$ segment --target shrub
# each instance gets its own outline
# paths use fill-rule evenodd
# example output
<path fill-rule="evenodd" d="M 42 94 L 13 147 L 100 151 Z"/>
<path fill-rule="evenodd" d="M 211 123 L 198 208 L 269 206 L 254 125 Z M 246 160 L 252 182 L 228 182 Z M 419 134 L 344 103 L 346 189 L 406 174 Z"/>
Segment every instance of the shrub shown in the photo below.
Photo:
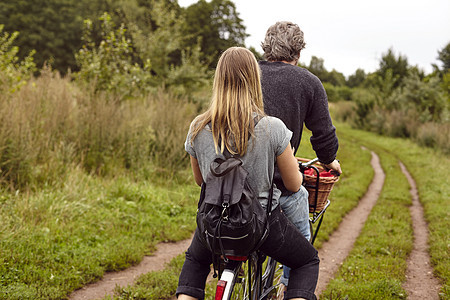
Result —
<path fill-rule="evenodd" d="M 332 103 L 337 102 L 340 100 L 339 95 L 336 88 L 330 83 L 324 82 L 323 85 L 326 91 L 328 99 L 328 101 Z"/>
<path fill-rule="evenodd" d="M 441 149 L 444 154 L 450 154 L 450 142 L 449 138 L 450 134 L 450 124 L 448 123 L 441 124 L 429 122 L 421 125 L 418 129 L 417 134 L 414 139 L 420 145 L 435 148 Z"/>
<path fill-rule="evenodd" d="M 99 44 L 95 44 L 92 27 L 92 21 L 86 19 L 83 37 L 84 44 L 75 57 L 80 68 L 76 76 L 80 83 L 89 84 L 94 83 L 95 91 L 107 91 L 117 95 L 120 99 L 138 97 L 156 92 L 161 85 L 176 94 L 190 97 L 194 91 L 207 84 L 209 75 L 206 65 L 200 61 L 200 48 L 195 46 L 189 49 L 181 49 L 179 26 L 171 23 L 175 17 L 172 12 L 170 16 L 166 16 L 167 10 L 161 3 L 156 5 L 155 16 L 158 16 L 158 28 L 146 34 L 134 24 L 130 24 L 131 30 L 127 29 L 123 23 L 118 28 L 111 19 L 111 15 L 104 13 L 99 19 L 101 23 L 101 40 Z M 171 56 L 176 54 L 180 56 L 180 62 L 174 61 Z"/>
<path fill-rule="evenodd" d="M 352 100 L 352 89 L 346 86 L 335 86 L 327 82 L 324 82 L 323 84 L 327 94 L 329 102 L 348 101 Z"/>
<path fill-rule="evenodd" d="M 84 45 L 75 56 L 77 63 L 80 67 L 80 71 L 76 75 L 79 80 L 86 82 L 94 82 L 95 90 L 111 91 L 123 98 L 133 96 L 156 85 L 150 71 L 151 67 L 150 60 L 145 61 L 142 67 L 137 63 L 132 61 L 136 59 L 133 55 L 133 46 L 132 41 L 126 36 L 126 29 L 123 24 L 117 29 L 109 14 L 105 13 L 98 19 L 102 22 L 101 29 L 101 35 L 102 39 L 99 45 L 96 45 L 92 37 L 92 21 L 86 19 L 84 28 L 83 39 Z"/>
<path fill-rule="evenodd" d="M 370 113 L 372 113 L 376 103 L 376 94 L 366 89 L 355 89 L 352 96 L 356 105 L 355 114 L 355 118 L 352 123 L 356 125 L 359 128 L 365 129 L 369 129 L 367 124 L 369 119 L 368 117 Z"/>
<path fill-rule="evenodd" d="M 362 89 L 355 89 L 352 95 L 356 106 L 355 113 L 351 115 L 351 122 L 355 127 L 394 137 L 410 137 L 421 145 L 426 145 L 430 147 L 437 147 L 448 153 L 448 141 L 449 113 L 449 107 L 448 94 L 443 86 L 446 76 L 442 81 L 437 75 L 431 75 L 422 80 L 417 72 L 411 72 L 408 76 L 403 79 L 403 86 L 393 89 L 388 77 L 383 80 L 375 76 L 371 76 L 380 81 L 380 88 Z"/>
<path fill-rule="evenodd" d="M 36 67 L 33 61 L 33 56 L 34 52 L 32 52 L 21 61 L 19 63 L 19 59 L 17 55 L 19 48 L 13 44 L 19 33 L 15 32 L 11 34 L 3 31 L 4 25 L 0 25 L 0 92 L 4 93 L 7 92 L 14 92 L 22 86 L 31 78 L 32 74 L 36 69 Z"/>
<path fill-rule="evenodd" d="M 337 120 L 344 122 L 347 122 L 345 121 L 351 122 L 355 117 L 355 112 L 356 106 L 354 102 L 346 101 L 341 101 L 337 103 L 331 103 L 330 106 L 330 111 L 333 117 Z"/>

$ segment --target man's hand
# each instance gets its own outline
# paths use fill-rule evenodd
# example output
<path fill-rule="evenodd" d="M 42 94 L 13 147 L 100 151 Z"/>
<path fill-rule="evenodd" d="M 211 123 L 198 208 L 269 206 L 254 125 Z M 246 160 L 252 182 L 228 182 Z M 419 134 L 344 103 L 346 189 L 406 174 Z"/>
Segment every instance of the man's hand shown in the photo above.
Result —
<path fill-rule="evenodd" d="M 324 164 L 325 167 L 329 169 L 333 170 L 339 173 L 340 174 L 342 174 L 342 172 L 340 164 L 338 160 L 335 160 L 329 164 Z"/>

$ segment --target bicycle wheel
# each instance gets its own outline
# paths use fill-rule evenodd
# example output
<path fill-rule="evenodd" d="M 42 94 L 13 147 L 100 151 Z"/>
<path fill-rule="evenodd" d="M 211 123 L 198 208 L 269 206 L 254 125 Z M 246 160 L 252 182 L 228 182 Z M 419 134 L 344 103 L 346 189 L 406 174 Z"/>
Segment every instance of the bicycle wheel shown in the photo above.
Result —
<path fill-rule="evenodd" d="M 218 282 L 218 286 L 216 290 L 216 300 L 258 300 L 261 293 L 261 264 L 258 264 L 257 255 L 253 255 L 246 263 L 230 261 L 225 268 Z M 249 265 L 250 267 L 250 273 L 249 270 Z"/>
<path fill-rule="evenodd" d="M 238 275 L 238 280 L 236 280 L 230 299 L 231 300 L 245 299 L 243 300 L 257 300 L 261 292 L 261 265 L 258 265 L 258 260 L 256 256 L 252 256 L 247 262 L 246 264 L 242 264 L 241 268 Z M 249 266 L 250 268 L 250 277 L 249 274 Z"/>
<path fill-rule="evenodd" d="M 260 298 L 264 300 L 275 299 L 277 298 L 278 288 L 280 285 L 280 281 L 282 274 L 282 265 L 272 258 L 268 257 L 263 265 L 262 285 L 263 289 Z"/>

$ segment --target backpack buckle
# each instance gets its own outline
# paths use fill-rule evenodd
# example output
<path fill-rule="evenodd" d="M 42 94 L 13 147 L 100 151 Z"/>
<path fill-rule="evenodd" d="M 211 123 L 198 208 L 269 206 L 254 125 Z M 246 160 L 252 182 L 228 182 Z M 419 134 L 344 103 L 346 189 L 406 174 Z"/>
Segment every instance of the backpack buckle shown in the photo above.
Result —
<path fill-rule="evenodd" d="M 229 203 L 227 202 L 223 202 L 225 203 L 222 203 L 223 210 L 222 211 L 221 216 L 224 221 L 228 221 L 228 215 L 227 210 L 229 206 Z"/>

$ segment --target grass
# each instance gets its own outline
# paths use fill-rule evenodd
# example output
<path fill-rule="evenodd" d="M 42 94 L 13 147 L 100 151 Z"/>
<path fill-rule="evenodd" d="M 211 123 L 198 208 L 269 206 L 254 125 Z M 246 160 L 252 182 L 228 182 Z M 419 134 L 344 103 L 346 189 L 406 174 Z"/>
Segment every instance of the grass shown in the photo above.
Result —
<path fill-rule="evenodd" d="M 340 146 L 337 157 L 340 161 L 343 173 L 340 179 L 335 185 L 329 197 L 331 201 L 331 205 L 327 210 L 323 223 L 314 245 L 319 249 L 324 241 L 329 240 L 329 235 L 337 229 L 343 217 L 357 205 L 360 199 L 365 193 L 374 175 L 373 170 L 370 165 L 371 156 L 369 151 L 362 149 L 360 144 L 356 143 L 354 139 L 342 137 L 338 131 Z M 309 143 L 310 132 L 304 131 L 299 151 L 296 156 L 310 158 L 316 157 Z"/>
<path fill-rule="evenodd" d="M 425 209 L 425 215 L 429 224 L 431 260 L 436 274 L 443 281 L 443 287 L 440 295 L 442 299 L 449 299 L 448 280 L 450 276 L 448 241 L 449 231 L 448 227 L 449 205 L 449 179 L 438 180 L 435 176 L 424 175 L 424 161 L 438 174 L 445 174 L 446 168 L 450 165 L 447 157 L 429 149 L 425 149 L 407 140 L 387 138 L 361 131 L 351 129 L 340 123 L 338 127 L 341 146 L 337 157 L 341 160 L 344 174 L 331 194 L 332 203 L 326 216 L 317 241 L 318 248 L 337 227 L 341 219 L 357 202 L 364 193 L 373 176 L 373 170 L 369 168 L 370 152 L 363 150 L 359 146 L 364 145 L 378 154 L 387 177 L 386 182 L 377 204 L 371 213 L 349 257 L 339 271 L 338 275 L 323 294 L 322 298 L 337 299 L 404 299 L 408 296 L 401 286 L 405 279 L 406 260 L 412 248 L 412 236 L 411 221 L 408 208 L 411 202 L 408 182 L 399 168 L 398 162 L 399 158 L 407 167 L 415 179 L 419 191 L 420 199 Z M 302 142 L 301 151 L 297 156 L 313 158 L 314 154 L 307 144 L 308 133 L 306 133 Z M 215 285 L 214 281 L 206 287 L 207 296 L 214 293 Z M 175 273 L 179 274 L 182 264 L 180 263 Z M 146 285 L 148 289 L 157 288 Z M 175 286 L 172 291 L 172 296 L 175 290 Z M 139 285 L 133 288 L 139 289 Z"/>
<path fill-rule="evenodd" d="M 95 177 L 88 176 L 81 172 L 70 177 L 61 190 L 50 188 L 28 195 L 3 193 L 1 197 L 0 220 L 0 299 L 63 299 L 72 291 L 90 282 L 97 281 L 107 271 L 116 271 L 138 263 L 144 255 L 152 253 L 157 243 L 163 241 L 175 241 L 188 238 L 195 227 L 195 213 L 198 190 L 192 185 L 174 178 L 168 183 L 155 185 L 149 182 L 134 182 L 127 178 L 100 179 Z"/>
<path fill-rule="evenodd" d="M 10 193 L 4 190 L 0 195 L 0 299 L 63 299 L 73 290 L 100 278 L 105 271 L 119 270 L 139 262 L 143 255 L 151 253 L 157 242 L 168 240 L 173 241 L 189 237 L 195 227 L 195 212 L 199 189 L 194 184 L 190 171 L 180 171 L 180 176 L 167 179 L 166 175 L 154 175 L 146 180 L 137 180 L 125 172 L 114 178 L 89 176 L 82 170 L 75 169 L 64 177 L 60 185 L 44 187 L 36 191 Z M 406 140 L 379 137 L 369 133 L 350 129 L 344 125 L 339 124 L 338 129 L 341 144 L 338 157 L 341 161 L 344 173 L 331 195 L 332 204 L 327 213 L 316 244 L 318 248 L 338 226 L 342 217 L 356 205 L 373 177 L 373 171 L 370 167 L 370 152 L 359 148 L 363 145 L 379 154 L 387 174 L 399 174 L 384 190 L 379 202 L 387 205 L 376 206 L 356 246 L 361 249 L 352 251 L 351 263 L 346 262 L 340 274 L 351 277 L 362 290 L 380 290 L 401 299 L 404 292 L 401 288 L 406 256 L 410 248 L 408 244 L 411 237 L 408 217 L 403 212 L 409 204 L 409 192 L 397 197 L 397 189 L 405 190 L 406 179 L 398 172 L 397 159 L 402 160 L 416 181 L 430 231 L 430 246 L 431 258 L 436 275 L 443 280 L 442 299 L 449 299 L 449 252 L 448 247 L 449 183 L 444 174 L 450 164 L 448 157 L 416 145 Z M 174 294 L 183 259 L 181 254 L 166 270 L 147 274 L 140 279 L 136 285 L 116 290 L 116 299 L 139 299 L 140 295 L 144 298 L 163 297 Z M 333 298 L 345 297 L 349 292 L 344 284 L 334 283 Z M 298 156 L 313 158 L 313 152 L 303 143 Z M 378 239 L 377 235 L 388 235 L 389 239 Z M 209 287 L 210 294 L 214 287 Z"/>
<path fill-rule="evenodd" d="M 400 169 L 397 159 L 392 155 L 371 144 L 371 150 L 375 151 L 379 157 L 386 176 L 384 186 L 375 206 L 372 210 L 359 237 L 356 241 L 354 247 L 342 266 L 341 266 L 337 275 L 330 283 L 321 296 L 321 299 L 406 299 L 406 294 L 401 285 L 405 278 L 406 260 L 413 244 L 411 218 L 409 212 L 409 206 L 411 202 L 411 197 L 409 193 L 409 184 Z"/>
<path fill-rule="evenodd" d="M 341 220 L 351 209 L 357 205 L 359 199 L 365 192 L 373 177 L 373 170 L 370 165 L 370 153 L 362 148 L 351 139 L 342 139 L 338 157 L 342 163 L 344 174 L 331 193 L 332 204 L 328 210 L 324 219 L 324 223 L 321 228 L 315 244 L 319 248 L 323 242 L 328 239 L 330 234 L 338 227 Z M 165 271 L 159 271 L 151 272 L 152 276 L 162 276 L 163 280 L 156 282 L 152 281 L 151 277 L 143 276 L 136 285 L 117 289 L 115 294 L 114 299 L 145 299 L 140 296 L 155 290 L 164 290 L 164 296 L 168 290 L 170 295 L 175 295 L 176 285 L 182 266 L 177 257 L 178 267 L 176 270 L 176 279 Z M 310 132 L 304 132 L 302 143 L 300 147 L 301 151 L 297 152 L 297 156 L 308 158 L 314 158 L 315 154 L 309 145 Z M 212 299 L 215 291 L 216 280 L 214 280 L 206 286 L 206 299 Z M 165 298 L 161 296 L 161 299 Z"/>
<path fill-rule="evenodd" d="M 443 285 L 439 295 L 443 299 L 450 299 L 450 244 L 448 243 L 450 234 L 449 222 L 450 212 L 450 184 L 448 176 L 445 175 L 450 165 L 450 158 L 444 154 L 432 150 L 428 148 L 421 147 L 406 139 L 398 139 L 383 137 L 365 132 L 356 130 L 351 130 L 343 125 L 339 127 L 343 129 L 360 143 L 367 145 L 369 147 L 378 147 L 385 150 L 389 155 L 402 162 L 406 167 L 414 179 L 417 186 L 420 201 L 424 209 L 425 218 L 428 224 L 429 234 L 429 251 L 434 273 L 440 280 Z"/>
<path fill-rule="evenodd" d="M 166 266 L 164 270 L 156 272 L 150 272 L 139 277 L 135 285 L 131 285 L 127 287 L 116 287 L 115 292 L 117 296 L 114 298 L 119 299 L 168 299 L 174 295 L 177 287 L 179 273 L 185 258 L 184 253 L 171 260 Z"/>

